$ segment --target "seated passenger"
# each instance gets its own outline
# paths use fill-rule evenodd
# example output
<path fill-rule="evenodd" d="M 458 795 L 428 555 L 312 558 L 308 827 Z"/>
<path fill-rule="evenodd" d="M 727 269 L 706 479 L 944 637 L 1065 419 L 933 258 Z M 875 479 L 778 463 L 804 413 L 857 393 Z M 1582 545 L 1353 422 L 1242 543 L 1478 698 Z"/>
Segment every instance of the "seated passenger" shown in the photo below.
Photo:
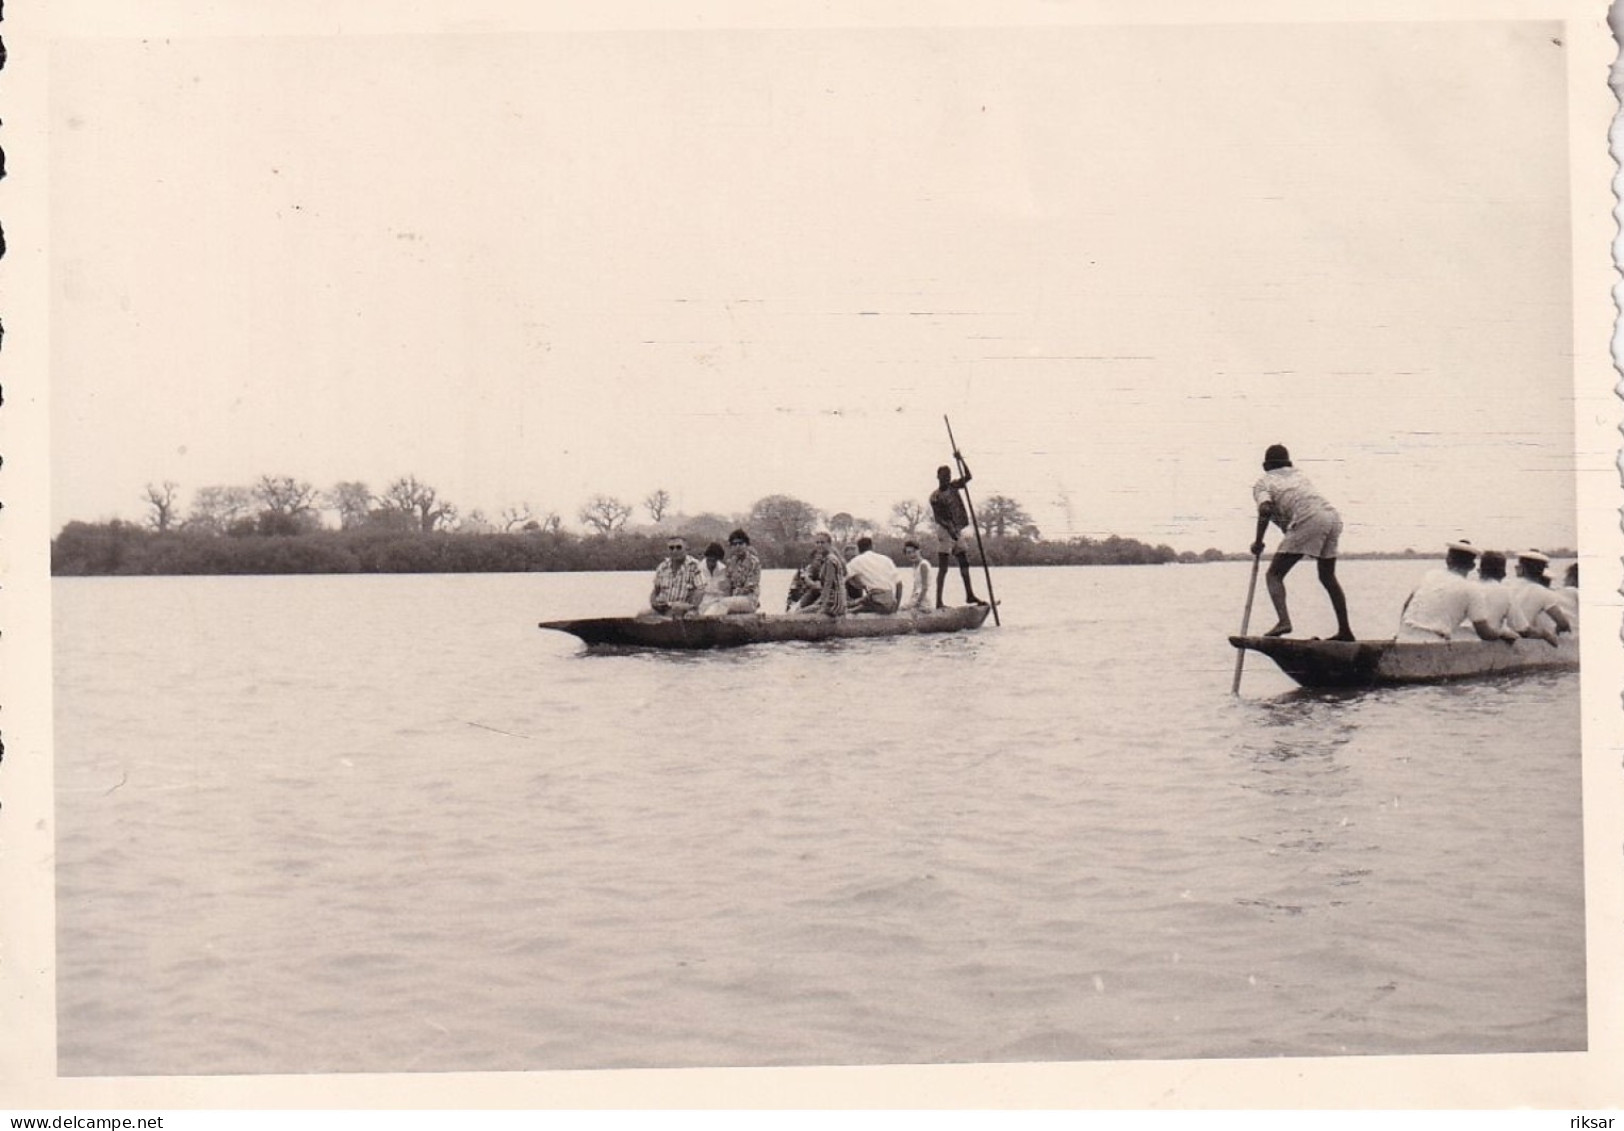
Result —
<path fill-rule="evenodd" d="M 1509 583 L 1512 601 L 1517 605 L 1530 625 L 1550 629 L 1556 634 L 1573 631 L 1575 621 L 1570 621 L 1563 607 L 1563 602 L 1550 587 L 1550 581 L 1546 573 L 1549 557 L 1536 549 L 1518 553 L 1518 577 Z"/>
<path fill-rule="evenodd" d="M 901 611 L 912 613 L 926 613 L 933 609 L 931 594 L 931 566 L 922 554 L 920 544 L 911 538 L 904 542 L 903 552 L 911 580 L 911 589 Z"/>
<path fill-rule="evenodd" d="M 859 538 L 856 555 L 848 560 L 848 592 L 855 596 L 852 612 L 869 612 L 887 614 L 896 612 L 900 604 L 903 586 L 894 563 L 889 557 L 874 551 L 872 538 L 866 535 Z"/>
<path fill-rule="evenodd" d="M 686 553 L 684 540 L 678 536 L 668 540 L 667 557 L 662 560 L 657 568 L 649 600 L 651 610 L 659 615 L 684 616 L 696 608 L 706 587 L 698 561 Z"/>
<path fill-rule="evenodd" d="M 748 535 L 740 528 L 729 534 L 729 551 L 725 564 L 727 583 L 727 594 L 705 610 L 705 615 L 745 614 L 757 612 L 759 608 L 761 566 L 759 557 L 751 547 Z"/>
<path fill-rule="evenodd" d="M 1444 568 L 1429 571 L 1406 601 L 1401 613 L 1401 624 L 1396 639 L 1402 642 L 1442 643 L 1451 639 L 1459 626 L 1470 617 L 1477 637 L 1488 640 L 1502 639 L 1501 631 L 1490 626 L 1485 618 L 1481 588 L 1469 578 L 1478 553 L 1468 540 L 1448 544 Z"/>
<path fill-rule="evenodd" d="M 807 570 L 816 573 L 816 595 L 810 598 L 804 597 L 797 611 L 824 615 L 832 618 L 844 616 L 847 612 L 846 579 L 846 564 L 841 555 L 833 550 L 831 536 L 825 532 L 820 532 L 814 536 L 813 560 L 808 563 Z"/>
<path fill-rule="evenodd" d="M 726 613 L 725 601 L 729 594 L 728 576 L 724 560 L 724 550 L 718 542 L 712 542 L 706 547 L 701 565 L 701 575 L 703 587 L 698 604 L 698 613 L 702 616 L 720 616 Z"/>
<path fill-rule="evenodd" d="M 1533 637 L 1543 639 L 1554 645 L 1557 641 L 1553 633 L 1530 626 L 1515 603 L 1511 599 L 1510 591 L 1503 583 L 1506 567 L 1505 555 L 1493 550 L 1483 552 L 1478 565 L 1479 592 L 1466 617 L 1475 623 L 1481 620 L 1502 639 L 1516 639 L 1522 637 Z"/>
<path fill-rule="evenodd" d="M 1562 586 L 1554 591 L 1561 602 L 1562 611 L 1570 622 L 1573 632 L 1577 634 L 1579 627 L 1579 567 L 1577 562 L 1569 565 L 1565 571 Z"/>
<path fill-rule="evenodd" d="M 802 608 L 816 603 L 821 596 L 821 569 L 823 558 L 823 553 L 814 547 L 806 563 L 797 571 L 790 584 L 786 602 L 786 612 L 798 611 Z"/>

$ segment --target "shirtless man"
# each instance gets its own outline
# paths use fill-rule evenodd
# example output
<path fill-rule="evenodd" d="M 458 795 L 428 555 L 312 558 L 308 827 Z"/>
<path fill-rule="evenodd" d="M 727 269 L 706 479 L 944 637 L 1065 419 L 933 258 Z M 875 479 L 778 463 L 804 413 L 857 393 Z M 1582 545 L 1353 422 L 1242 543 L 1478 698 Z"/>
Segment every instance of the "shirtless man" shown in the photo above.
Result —
<path fill-rule="evenodd" d="M 973 605 L 986 604 L 973 591 L 968 556 L 968 548 L 963 538 L 963 532 L 970 524 L 966 505 L 959 491 L 971 481 L 971 471 L 956 450 L 953 457 L 962 471 L 961 478 L 953 479 L 951 468 L 945 465 L 938 468 L 938 487 L 929 497 L 938 548 L 937 558 L 936 607 L 943 608 L 943 593 L 949 557 L 955 558 L 963 581 L 967 603 Z"/>

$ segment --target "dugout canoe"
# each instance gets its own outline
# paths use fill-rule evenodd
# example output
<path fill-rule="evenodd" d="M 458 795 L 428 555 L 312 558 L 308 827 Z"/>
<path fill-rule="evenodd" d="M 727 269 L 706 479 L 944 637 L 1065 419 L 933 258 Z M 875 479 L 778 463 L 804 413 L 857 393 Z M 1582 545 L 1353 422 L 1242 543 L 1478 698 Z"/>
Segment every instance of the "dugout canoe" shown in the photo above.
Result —
<path fill-rule="evenodd" d="M 541 621 L 539 628 L 573 635 L 588 645 L 662 649 L 700 650 L 787 641 L 805 641 L 957 632 L 978 629 L 986 619 L 990 605 L 954 606 L 919 614 L 854 614 L 834 619 L 814 614 L 764 614 L 674 618 L 650 616 Z"/>
<path fill-rule="evenodd" d="M 1230 643 L 1238 649 L 1250 649 L 1269 657 L 1289 676 L 1307 688 L 1340 688 L 1425 683 L 1524 673 L 1577 670 L 1579 666 L 1578 638 L 1563 634 L 1555 647 L 1542 640 L 1520 639 L 1515 642 L 1467 640 L 1432 643 L 1416 643 L 1376 640 L 1345 642 L 1231 635 Z"/>

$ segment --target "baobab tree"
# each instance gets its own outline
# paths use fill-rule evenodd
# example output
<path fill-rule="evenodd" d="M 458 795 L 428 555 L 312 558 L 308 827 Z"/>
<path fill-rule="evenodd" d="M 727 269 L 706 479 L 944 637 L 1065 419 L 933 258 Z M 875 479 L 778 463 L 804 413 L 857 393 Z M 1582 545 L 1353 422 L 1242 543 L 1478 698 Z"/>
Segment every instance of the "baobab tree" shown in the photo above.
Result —
<path fill-rule="evenodd" d="M 339 513 L 340 529 L 347 530 L 365 525 L 374 501 L 371 492 L 364 482 L 344 481 L 335 484 L 324 496 L 325 504 Z"/>
<path fill-rule="evenodd" d="M 161 486 L 154 486 L 151 482 L 145 485 L 144 498 L 151 510 L 146 523 L 159 533 L 164 533 L 169 530 L 175 514 L 178 486 L 174 481 L 165 480 Z"/>
<path fill-rule="evenodd" d="M 756 501 L 749 512 L 748 523 L 750 529 L 782 545 L 793 545 L 810 537 L 818 522 L 818 512 L 808 503 L 787 495 L 771 495 Z"/>
<path fill-rule="evenodd" d="M 521 529 L 535 521 L 534 509 L 528 501 L 515 506 L 506 506 L 500 513 L 500 520 L 502 532 L 511 532 L 515 529 Z"/>
<path fill-rule="evenodd" d="M 650 515 L 653 522 L 657 524 L 662 521 L 671 503 L 671 496 L 665 489 L 661 488 L 650 493 L 643 501 L 643 505 Z"/>
<path fill-rule="evenodd" d="M 992 537 L 1001 538 L 1011 535 L 1022 537 L 1031 537 L 1034 541 L 1037 530 L 1031 517 L 1015 499 L 1001 495 L 993 495 L 985 500 L 979 508 L 978 519 Z"/>
<path fill-rule="evenodd" d="M 595 496 L 579 510 L 577 518 L 585 525 L 590 527 L 600 535 L 607 536 L 613 535 L 623 527 L 632 513 L 632 508 L 617 498 L 600 494 Z"/>
<path fill-rule="evenodd" d="M 416 480 L 415 476 L 409 475 L 391 482 L 380 499 L 386 508 L 411 516 L 422 533 L 432 533 L 441 523 L 449 525 L 456 519 L 456 508 L 453 504 L 440 500 L 435 489 L 429 485 Z"/>
<path fill-rule="evenodd" d="M 250 517 L 253 498 L 247 487 L 211 485 L 201 488 L 195 493 L 190 511 L 184 525 L 189 528 L 204 530 L 223 534 L 234 523 Z"/>
<path fill-rule="evenodd" d="M 915 500 L 903 500 L 894 504 L 891 510 L 892 527 L 905 537 L 915 537 L 918 533 L 921 524 L 929 514 L 927 506 Z"/>
<path fill-rule="evenodd" d="M 297 518 L 314 510 L 319 497 L 318 491 L 308 481 L 296 480 L 289 476 L 262 475 L 252 489 L 252 495 L 259 500 L 267 511 L 293 518 Z"/>

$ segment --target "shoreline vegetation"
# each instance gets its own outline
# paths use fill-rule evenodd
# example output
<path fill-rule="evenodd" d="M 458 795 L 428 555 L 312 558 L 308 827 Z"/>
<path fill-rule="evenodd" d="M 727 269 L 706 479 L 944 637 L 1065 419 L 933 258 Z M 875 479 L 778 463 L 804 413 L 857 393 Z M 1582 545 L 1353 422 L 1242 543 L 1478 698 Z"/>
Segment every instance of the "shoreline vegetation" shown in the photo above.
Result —
<path fill-rule="evenodd" d="M 477 510 L 463 514 L 413 477 L 403 477 L 377 496 L 360 483 L 340 483 L 326 493 L 286 476 L 264 476 L 251 488 L 205 487 L 196 492 L 190 511 L 182 516 L 176 483 L 146 486 L 147 521 L 69 521 L 51 542 L 51 574 L 60 577 L 113 576 L 652 571 L 664 553 L 665 539 L 680 534 L 696 557 L 708 542 L 723 542 L 734 527 L 746 529 L 765 568 L 796 568 L 805 562 L 815 530 L 828 530 L 838 545 L 868 533 L 879 552 L 900 560 L 904 539 L 914 537 L 933 561 L 935 550 L 926 505 L 909 499 L 896 503 L 885 522 L 822 510 L 788 495 L 766 495 L 743 514 L 672 514 L 668 492 L 657 489 L 642 501 L 650 522 L 631 527 L 634 507 L 613 497 L 596 495 L 576 512 L 584 532 L 565 530 L 561 516 L 525 505 L 505 508 L 494 522 Z M 993 494 L 976 507 L 987 564 L 995 567 L 1179 564 L 1251 560 L 1247 552 L 1183 551 L 1117 536 L 1044 539 L 1019 501 Z M 1410 550 L 1345 554 L 1345 559 L 1433 559 L 1437 553 Z M 1555 558 L 1572 556 L 1571 549 L 1547 550 Z"/>
<path fill-rule="evenodd" d="M 426 573 L 652 571 L 664 555 L 665 540 L 672 535 L 683 535 L 695 557 L 709 541 L 725 542 L 728 530 L 675 523 L 612 534 L 581 534 L 557 530 L 489 532 L 353 530 L 315 530 L 294 534 L 211 534 L 192 531 L 157 532 L 115 519 L 105 523 L 70 522 L 51 543 L 51 574 L 58 577 L 257 574 Z M 1221 554 L 1205 557 L 1118 537 L 1042 541 L 1006 537 L 984 539 L 988 564 L 997 567 L 1036 565 L 1118 565 L 1220 560 Z M 806 561 L 811 539 L 787 542 L 755 535 L 751 541 L 766 568 L 796 568 Z M 900 561 L 903 535 L 874 533 L 875 549 Z M 934 541 L 928 535 L 918 538 L 930 559 L 934 554 Z"/>

